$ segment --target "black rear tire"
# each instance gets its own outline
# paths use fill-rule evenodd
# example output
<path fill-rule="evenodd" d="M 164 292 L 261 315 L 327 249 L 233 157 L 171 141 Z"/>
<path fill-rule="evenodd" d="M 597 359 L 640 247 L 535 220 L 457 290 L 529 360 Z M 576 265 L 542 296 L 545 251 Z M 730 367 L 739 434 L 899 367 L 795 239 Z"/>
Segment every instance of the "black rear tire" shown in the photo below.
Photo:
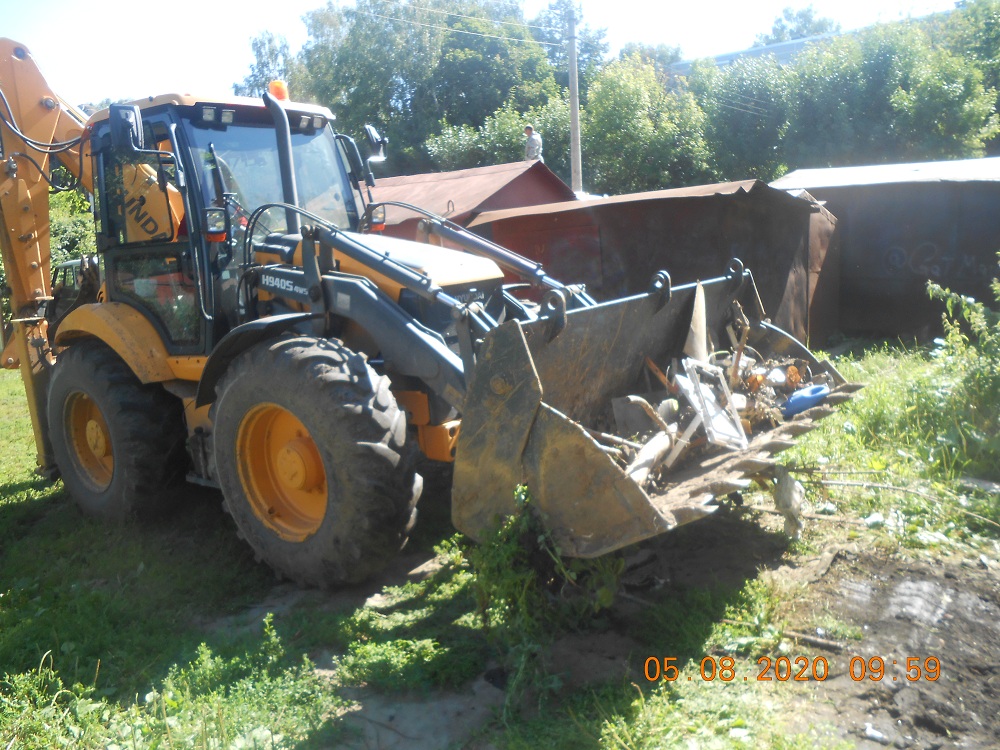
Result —
<path fill-rule="evenodd" d="M 73 345 L 59 354 L 51 379 L 48 398 L 48 421 L 53 450 L 65 487 L 85 514 L 112 520 L 158 515 L 170 504 L 186 473 L 185 430 L 181 403 L 157 384 L 141 384 L 122 358 L 100 341 L 85 341 Z"/>
<path fill-rule="evenodd" d="M 403 544 L 422 484 L 415 471 L 414 448 L 406 441 L 406 420 L 389 389 L 389 380 L 372 370 L 365 357 L 332 340 L 299 337 L 261 343 L 236 358 L 218 385 L 213 414 L 215 460 L 226 506 L 242 535 L 259 557 L 281 575 L 305 585 L 325 587 L 361 581 L 387 564 Z"/>

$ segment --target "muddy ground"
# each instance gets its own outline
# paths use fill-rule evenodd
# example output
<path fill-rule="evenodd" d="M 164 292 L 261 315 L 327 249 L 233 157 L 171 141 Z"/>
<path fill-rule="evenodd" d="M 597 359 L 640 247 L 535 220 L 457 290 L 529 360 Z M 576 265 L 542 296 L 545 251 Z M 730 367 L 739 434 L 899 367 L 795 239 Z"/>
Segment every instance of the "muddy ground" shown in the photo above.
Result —
<path fill-rule="evenodd" d="M 889 745 L 902 748 L 1000 748 L 1000 580 L 991 561 L 970 560 L 914 561 L 861 552 L 837 560 L 827 576 L 813 584 L 808 599 L 826 607 L 840 619 L 863 628 L 862 640 L 852 641 L 839 659 L 831 659 L 831 678 L 814 688 L 809 708 L 813 715 L 837 727 L 842 736 L 854 739 L 859 748 L 874 748 Z M 851 656 L 883 656 L 886 666 L 885 677 L 874 682 L 869 677 L 856 682 L 847 671 Z M 906 658 L 916 657 L 911 666 L 925 668 L 927 656 L 940 659 L 940 678 L 934 681 L 906 679 Z M 856 662 L 854 676 L 861 676 L 860 663 Z"/>

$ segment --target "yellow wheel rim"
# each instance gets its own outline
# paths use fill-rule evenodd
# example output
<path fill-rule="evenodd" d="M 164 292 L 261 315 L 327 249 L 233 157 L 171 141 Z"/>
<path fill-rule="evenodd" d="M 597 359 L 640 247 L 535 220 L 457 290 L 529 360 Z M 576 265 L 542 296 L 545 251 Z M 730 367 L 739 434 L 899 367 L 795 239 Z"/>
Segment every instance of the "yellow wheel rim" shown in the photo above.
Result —
<path fill-rule="evenodd" d="M 285 540 L 302 541 L 317 531 L 325 515 L 327 503 L 327 482 L 322 460 L 315 442 L 302 422 L 288 410 L 274 404 L 261 404 L 250 411 L 243 419 L 238 429 L 236 444 L 237 462 L 244 492 L 256 517 Z"/>
<path fill-rule="evenodd" d="M 80 469 L 81 476 L 98 492 L 106 490 L 110 486 L 114 470 L 114 459 L 110 433 L 104 416 L 94 401 L 86 394 L 78 392 L 72 395 L 67 403 L 66 415 L 67 431 L 72 456 Z"/>

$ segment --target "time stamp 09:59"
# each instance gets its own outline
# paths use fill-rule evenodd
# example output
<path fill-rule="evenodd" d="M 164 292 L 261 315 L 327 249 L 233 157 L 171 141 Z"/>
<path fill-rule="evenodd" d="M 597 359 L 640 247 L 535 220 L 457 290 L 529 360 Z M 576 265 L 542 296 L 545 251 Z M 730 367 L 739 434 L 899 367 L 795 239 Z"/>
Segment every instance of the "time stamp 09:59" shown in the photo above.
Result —
<path fill-rule="evenodd" d="M 804 656 L 763 656 L 757 659 L 756 674 L 743 672 L 750 664 L 740 664 L 731 656 L 718 657 L 706 656 L 700 662 L 699 674 L 702 681 L 771 681 L 784 682 L 825 681 L 830 675 L 829 661 L 823 656 L 808 657 Z M 867 657 L 851 656 L 847 664 L 847 674 L 856 682 L 865 681 L 937 681 L 941 674 L 941 662 L 936 656 L 895 658 L 876 656 Z M 698 675 L 681 676 L 676 657 L 650 657 L 645 660 L 644 673 L 649 682 L 685 680 L 690 681 L 697 679 Z"/>

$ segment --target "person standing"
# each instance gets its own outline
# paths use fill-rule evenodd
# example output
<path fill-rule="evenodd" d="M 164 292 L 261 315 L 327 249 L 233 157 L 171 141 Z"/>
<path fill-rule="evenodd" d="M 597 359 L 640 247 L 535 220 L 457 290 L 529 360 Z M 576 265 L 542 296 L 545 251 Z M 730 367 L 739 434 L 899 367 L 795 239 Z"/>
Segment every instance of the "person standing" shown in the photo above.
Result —
<path fill-rule="evenodd" d="M 541 135 L 534 131 L 532 125 L 526 125 L 524 131 L 526 138 L 524 160 L 535 160 L 544 161 L 542 154 L 543 145 Z"/>

